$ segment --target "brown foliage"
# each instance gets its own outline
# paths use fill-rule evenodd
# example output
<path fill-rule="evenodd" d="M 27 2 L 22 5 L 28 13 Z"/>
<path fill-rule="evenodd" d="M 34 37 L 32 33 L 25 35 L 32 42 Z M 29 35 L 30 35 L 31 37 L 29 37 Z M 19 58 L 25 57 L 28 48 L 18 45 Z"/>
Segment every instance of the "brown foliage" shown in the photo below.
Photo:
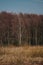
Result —
<path fill-rule="evenodd" d="M 39 44 L 43 44 L 42 41 L 43 43 L 43 15 L 29 14 L 21 14 L 23 13 L 18 14 L 14 14 L 5 12 L 1 12 L 0 15 L 0 44 L 3 44 L 4 42 L 4 44 L 9 42 L 9 44 L 13 43 L 11 44 L 19 43 L 18 40 L 19 42 L 19 37 L 18 39 L 19 33 L 19 29 L 20 25 L 19 24 L 19 20 L 20 18 L 21 26 L 21 31 L 22 37 L 21 38 L 23 42 L 21 43 L 25 43 L 25 42 L 29 43 L 30 40 L 31 40 L 31 45 L 32 44 L 36 44 L 36 42 L 35 40 L 37 40 L 38 45 Z M 32 38 L 29 40 L 29 39 L 29 34 L 30 36 Z M 37 35 L 35 32 L 37 29 Z M 32 41 L 35 41 L 34 43 L 32 43 Z M 35 38 L 36 36 L 37 38 L 38 39 Z M 41 38 L 41 42 L 40 40 Z M 19 15 L 19 18 L 18 17 Z M 31 33 L 29 33 L 29 32 L 30 32 Z M 39 37 L 40 37 L 40 38 L 39 39 Z M 33 38 L 34 38 L 34 39 L 33 40 Z M 8 40 L 9 40 L 9 41 L 8 42 Z"/>

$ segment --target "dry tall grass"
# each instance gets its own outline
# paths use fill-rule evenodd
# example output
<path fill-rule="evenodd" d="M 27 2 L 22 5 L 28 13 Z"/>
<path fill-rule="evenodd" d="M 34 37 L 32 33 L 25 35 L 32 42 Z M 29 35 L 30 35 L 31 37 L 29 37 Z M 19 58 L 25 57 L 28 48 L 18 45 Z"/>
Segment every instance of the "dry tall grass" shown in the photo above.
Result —
<path fill-rule="evenodd" d="M 40 64 L 43 65 L 43 46 L 33 46 L 29 47 L 31 46 L 18 47 L 15 47 L 11 46 L 13 47 L 9 46 L 11 47 L 0 47 L 0 65 L 28 65 L 32 64 L 32 65 L 36 64 Z"/>

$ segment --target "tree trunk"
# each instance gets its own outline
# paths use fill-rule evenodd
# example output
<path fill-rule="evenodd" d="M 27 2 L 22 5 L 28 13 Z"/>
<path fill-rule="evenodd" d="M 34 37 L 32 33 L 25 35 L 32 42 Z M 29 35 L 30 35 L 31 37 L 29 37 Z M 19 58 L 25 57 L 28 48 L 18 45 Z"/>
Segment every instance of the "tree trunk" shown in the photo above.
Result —
<path fill-rule="evenodd" d="M 21 32 L 21 22 L 20 15 L 16 15 L 18 16 L 19 26 L 19 37 L 18 35 L 19 39 L 19 45 L 21 45 L 21 35 L 22 37 Z"/>
<path fill-rule="evenodd" d="M 36 46 L 38 44 L 37 41 L 37 29 L 35 29 L 35 40 Z"/>

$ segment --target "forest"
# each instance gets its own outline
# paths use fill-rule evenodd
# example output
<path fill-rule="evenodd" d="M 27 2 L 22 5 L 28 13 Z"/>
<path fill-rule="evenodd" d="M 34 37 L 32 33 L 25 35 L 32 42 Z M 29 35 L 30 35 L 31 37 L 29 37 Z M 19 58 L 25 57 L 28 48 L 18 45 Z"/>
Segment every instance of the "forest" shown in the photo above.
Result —
<path fill-rule="evenodd" d="M 0 13 L 0 45 L 17 45 L 15 46 L 24 45 L 43 45 L 43 15 L 33 14 L 29 14 L 23 13 L 25 14 L 21 13 L 17 14 L 15 13 L 1 12 Z"/>

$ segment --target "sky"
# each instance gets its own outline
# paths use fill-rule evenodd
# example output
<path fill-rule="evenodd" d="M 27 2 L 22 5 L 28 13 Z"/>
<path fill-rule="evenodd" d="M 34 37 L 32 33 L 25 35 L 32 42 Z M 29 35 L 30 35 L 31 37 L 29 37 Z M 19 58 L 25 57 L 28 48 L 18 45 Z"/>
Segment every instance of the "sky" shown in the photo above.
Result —
<path fill-rule="evenodd" d="M 34 14 L 43 14 L 43 0 L 0 0 L 0 12 L 3 11 L 11 12 L 18 13 L 28 13 L 31 14 L 29 13 Z"/>

